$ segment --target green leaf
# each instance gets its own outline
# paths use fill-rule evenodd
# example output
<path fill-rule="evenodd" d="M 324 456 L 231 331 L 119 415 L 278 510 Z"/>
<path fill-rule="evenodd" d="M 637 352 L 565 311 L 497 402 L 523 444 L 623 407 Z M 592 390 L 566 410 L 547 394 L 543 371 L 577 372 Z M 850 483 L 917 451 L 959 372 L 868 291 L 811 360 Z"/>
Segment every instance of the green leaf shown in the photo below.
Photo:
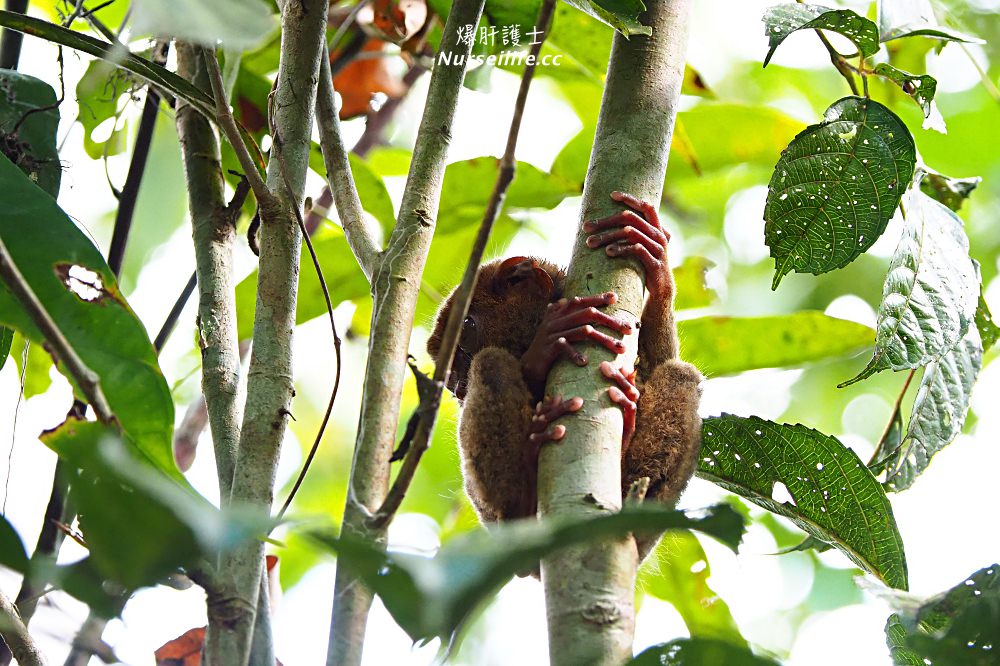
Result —
<path fill-rule="evenodd" d="M 937 84 L 936 79 L 929 75 L 917 75 L 904 71 L 886 63 L 878 63 L 874 70 L 875 74 L 885 77 L 897 85 L 901 90 L 915 101 L 921 109 L 925 118 L 924 129 L 934 129 L 944 132 L 944 121 L 934 102 Z"/>
<path fill-rule="evenodd" d="M 915 652 L 909 649 L 906 645 L 907 632 L 897 614 L 893 613 L 889 617 L 885 627 L 886 641 L 894 666 L 926 666 L 922 658 Z"/>
<path fill-rule="evenodd" d="M 11 347 L 11 355 L 17 365 L 18 370 L 23 376 L 23 398 L 27 399 L 46 392 L 52 384 L 51 372 L 54 366 L 51 356 L 45 350 L 41 344 L 29 344 L 22 335 L 17 335 Z M 26 367 L 22 367 L 22 362 L 25 344 L 28 344 Z"/>
<path fill-rule="evenodd" d="M 872 473 L 877 475 L 884 471 L 903 441 L 903 428 L 902 411 L 898 403 L 894 410 L 888 427 L 877 445 L 876 450 L 868 466 Z"/>
<path fill-rule="evenodd" d="M 27 174 L 33 181 L 54 198 L 58 195 L 62 170 L 56 145 L 59 114 L 55 92 L 50 85 L 36 78 L 9 70 L 0 70 L 0 152 Z"/>
<path fill-rule="evenodd" d="M 817 5 L 789 3 L 770 7 L 764 13 L 765 34 L 769 39 L 769 50 L 764 60 L 765 68 L 778 46 L 793 32 L 804 29 L 819 29 L 837 32 L 852 41 L 864 58 L 873 55 L 879 50 L 879 27 L 872 21 L 850 10 L 836 10 Z"/>
<path fill-rule="evenodd" d="M 214 0 L 208 3 L 197 0 L 175 0 L 165 3 L 158 0 L 133 0 L 134 29 L 139 32 L 148 32 L 162 36 L 168 36 L 212 47 L 219 43 L 229 50 L 250 50 L 260 45 L 277 29 L 277 21 L 268 3 L 257 0 Z"/>
<path fill-rule="evenodd" d="M 73 482 L 73 500 L 80 514 L 80 523 L 94 565 L 103 575 L 130 590 L 154 584 L 180 567 L 196 564 L 259 534 L 266 533 L 267 520 L 253 517 L 246 511 L 221 512 L 193 490 L 185 481 L 168 478 L 151 466 L 130 454 L 111 428 L 95 422 L 70 419 L 58 429 L 45 434 L 43 442 L 83 472 Z"/>
<path fill-rule="evenodd" d="M 640 570 L 639 577 L 642 588 L 646 593 L 670 603 L 680 613 L 692 637 L 720 639 L 732 644 L 746 647 L 746 643 L 724 600 L 713 591 L 708 583 L 711 572 L 707 556 L 696 537 L 688 532 L 678 531 L 664 535 L 657 547 L 654 556 L 647 559 Z"/>
<path fill-rule="evenodd" d="M 4 516 L 0 516 L 0 565 L 8 568 L 17 573 L 24 573 L 28 571 L 29 559 L 20 537 Z"/>
<path fill-rule="evenodd" d="M 312 239 L 334 307 L 344 301 L 369 295 L 369 286 L 354 257 L 341 230 L 337 228 L 324 228 L 317 232 Z M 307 253 L 303 248 L 303 260 L 300 272 L 296 316 L 296 323 L 303 323 L 327 312 L 327 305 L 315 269 Z M 236 286 L 237 327 L 239 339 L 244 340 L 252 337 L 257 293 L 258 272 L 255 270 Z"/>
<path fill-rule="evenodd" d="M 882 41 L 889 41 L 903 37 L 922 36 L 951 41 L 983 44 L 983 40 L 940 25 L 936 21 L 933 7 L 930 0 L 880 0 L 878 4 L 879 12 L 879 25 Z"/>
<path fill-rule="evenodd" d="M 178 75 L 146 59 L 103 41 L 24 14 L 4 10 L 0 10 L 0 26 L 30 35 L 92 55 L 135 74 L 147 82 L 167 91 L 174 96 L 189 103 L 207 117 L 214 119 L 214 102 L 209 95 Z"/>
<path fill-rule="evenodd" d="M 481 157 L 449 164 L 445 172 L 435 234 L 448 234 L 470 226 L 478 227 L 493 190 L 499 170 L 499 161 L 492 157 Z M 533 209 L 552 209 L 568 196 L 576 195 L 578 191 L 573 184 L 553 174 L 549 174 L 526 162 L 517 162 L 514 178 L 504 199 L 501 216 Z"/>
<path fill-rule="evenodd" d="M 732 644 L 723 640 L 693 637 L 678 639 L 648 648 L 627 663 L 628 666 L 779 666 L 779 663 L 769 658 L 755 655 L 745 646 Z"/>
<path fill-rule="evenodd" d="M 13 329 L 5 327 L 0 327 L 0 371 L 4 366 L 8 358 L 10 353 L 14 335 Z"/>
<path fill-rule="evenodd" d="M 643 25 L 639 20 L 639 16 L 646 8 L 642 0 L 566 0 L 568 4 L 584 12 L 594 18 L 610 26 L 627 37 L 634 35 L 649 35 L 653 32 L 650 27 Z"/>
<path fill-rule="evenodd" d="M 846 386 L 886 369 L 899 370 L 921 367 L 939 358 L 963 338 L 974 318 L 980 288 L 978 270 L 969 255 L 969 243 L 961 220 L 953 211 L 922 193 L 914 192 L 911 197 L 901 238 L 890 264 L 878 313 L 874 356 L 865 369 L 856 377 L 842 384 Z"/>
<path fill-rule="evenodd" d="M 905 437 L 886 462 L 887 475 L 885 485 L 889 490 L 897 492 L 907 489 L 928 466 L 932 457 L 956 438 L 964 425 L 973 386 L 981 368 L 983 350 L 978 328 L 971 326 L 965 338 L 954 348 L 939 359 L 927 365 L 915 398 Z"/>
<path fill-rule="evenodd" d="M 1000 566 L 994 564 L 978 571 L 943 594 L 929 600 L 915 609 L 902 610 L 890 616 L 886 626 L 887 642 L 893 657 L 893 663 L 902 666 L 932 664 L 958 664 L 976 666 L 991 666 L 996 664 L 996 648 L 1000 643 L 1000 586 L 998 582 Z"/>
<path fill-rule="evenodd" d="M 99 251 L 57 205 L 53 198 L 38 188 L 6 158 L 0 158 L 0 236 L 27 282 L 83 362 L 98 375 L 103 392 L 125 435 L 149 461 L 166 474 L 181 478 L 172 454 L 173 402 L 145 328 L 122 297 L 115 279 Z M 0 287 L 0 324 L 15 328 L 37 344 L 44 340 L 30 318 L 6 287 Z"/>
<path fill-rule="evenodd" d="M 980 293 L 977 309 L 975 315 L 975 322 L 980 334 L 981 339 L 984 352 L 989 350 L 996 342 L 1000 337 L 1000 328 L 994 323 L 992 315 L 982 293 Z"/>
<path fill-rule="evenodd" d="M 870 347 L 872 330 L 863 324 L 835 318 L 816 311 L 805 311 L 787 315 L 748 317 L 709 316 L 678 321 L 678 329 L 683 358 L 697 366 L 708 377 L 738 373 L 758 368 L 797 367 L 807 363 L 857 353 Z"/>
<path fill-rule="evenodd" d="M 704 419 L 702 449 L 697 474 L 776 514 L 786 517 L 810 535 L 835 546 L 859 566 L 894 588 L 907 589 L 907 569 L 902 541 L 895 523 L 891 506 L 883 488 L 854 452 L 834 438 L 802 425 L 779 424 L 755 417 L 744 418 L 730 415 Z"/>
<path fill-rule="evenodd" d="M 115 155 L 125 151 L 127 134 L 124 124 L 115 128 L 109 138 L 102 142 L 95 141 L 92 137 L 93 131 L 104 122 L 119 115 L 118 100 L 121 95 L 131 90 L 135 85 L 127 73 L 102 60 L 93 60 L 76 86 L 76 95 L 79 108 L 77 120 L 82 126 L 84 134 L 84 148 L 90 158 L 98 159 L 106 155 Z"/>
<path fill-rule="evenodd" d="M 791 142 L 777 163 L 769 185 L 764 217 L 766 221 L 765 240 L 775 261 L 776 271 L 772 287 L 776 289 L 783 276 L 792 270 L 820 274 L 845 266 L 871 247 L 885 230 L 913 176 L 915 165 L 915 146 L 911 135 L 900 119 L 887 108 L 876 102 L 857 97 L 846 97 L 834 103 L 826 112 L 822 123 L 808 127 Z"/>
<path fill-rule="evenodd" d="M 315 531 L 310 534 L 325 546 L 337 552 L 340 563 L 352 569 L 381 599 L 396 621 L 414 641 L 439 636 L 446 639 L 459 629 L 473 611 L 479 607 L 515 574 L 532 570 L 540 559 L 559 549 L 579 544 L 620 537 L 631 532 L 648 530 L 652 532 L 673 529 L 695 529 L 718 539 L 733 550 L 737 548 L 743 532 L 743 520 L 729 505 L 716 505 L 696 515 L 670 510 L 662 506 L 644 505 L 625 509 L 618 513 L 561 521 L 522 521 L 502 524 L 491 530 L 478 530 L 457 536 L 449 541 L 431 558 L 402 552 L 386 553 L 373 544 L 345 536 L 338 538 Z"/>
<path fill-rule="evenodd" d="M 955 212 L 959 211 L 965 202 L 982 181 L 981 177 L 973 177 L 961 179 L 948 177 L 933 171 L 927 171 L 920 182 L 920 188 L 923 193 L 948 207 Z M 923 167 L 925 171 L 928 167 Z"/>

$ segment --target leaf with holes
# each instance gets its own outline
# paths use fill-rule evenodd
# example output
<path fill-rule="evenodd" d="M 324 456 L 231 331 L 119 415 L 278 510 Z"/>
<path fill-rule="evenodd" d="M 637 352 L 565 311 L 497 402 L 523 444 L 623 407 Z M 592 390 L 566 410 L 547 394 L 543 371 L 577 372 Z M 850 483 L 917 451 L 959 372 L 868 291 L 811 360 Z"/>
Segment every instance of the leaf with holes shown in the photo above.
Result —
<path fill-rule="evenodd" d="M 57 130 L 60 118 L 55 91 L 50 85 L 39 79 L 11 70 L 0 70 L 0 155 L 6 156 L 44 190 L 54 197 L 58 195 L 62 170 L 57 149 Z"/>
<path fill-rule="evenodd" d="M 755 655 L 749 648 L 743 645 L 735 645 L 724 640 L 693 637 L 673 640 L 667 643 L 651 646 L 628 662 L 625 666 L 716 666 L 724 664 L 726 666 L 780 666 L 779 663 L 768 657 Z"/>
<path fill-rule="evenodd" d="M 714 537 L 735 552 L 742 537 L 745 521 L 732 507 L 722 504 L 697 512 L 673 511 L 661 505 L 646 504 L 627 508 L 615 513 L 558 520 L 508 522 L 489 530 L 475 530 L 450 539 L 433 557 L 402 552 L 387 552 L 371 543 L 350 536 L 337 538 L 314 530 L 309 535 L 338 554 L 338 562 L 352 569 L 381 599 L 398 624 L 416 641 L 437 636 L 448 638 L 465 622 L 467 618 L 515 574 L 533 570 L 540 559 L 560 549 L 579 544 L 617 538 L 635 531 L 657 532 L 675 529 L 693 529 Z"/>
<path fill-rule="evenodd" d="M 941 25 L 937 22 L 931 0 L 879 0 L 878 5 L 880 34 L 883 42 L 903 37 L 920 36 L 935 38 L 940 40 L 982 44 L 983 40 Z"/>
<path fill-rule="evenodd" d="M 745 418 L 726 414 L 703 420 L 703 441 L 697 474 L 702 477 L 770 511 L 787 518 L 809 534 L 838 548 L 854 562 L 890 586 L 899 589 L 907 589 L 907 568 L 902 541 L 895 523 L 891 506 L 883 488 L 854 452 L 836 439 L 802 425 L 779 424 L 756 417 Z"/>
<path fill-rule="evenodd" d="M 58 206 L 53 198 L 41 190 L 6 158 L 0 158 L 0 236 L 26 281 L 82 361 L 98 375 L 103 392 L 125 435 L 147 460 L 166 474 L 181 478 L 173 459 L 172 438 L 174 412 L 172 399 L 145 328 L 123 298 L 114 277 L 97 248 Z M 0 324 L 15 328 L 36 343 L 43 343 L 43 338 L 31 319 L 5 286 L 0 286 Z"/>
<path fill-rule="evenodd" d="M 886 78 L 899 86 L 901 90 L 917 103 L 924 115 L 925 121 L 923 125 L 923 129 L 933 129 L 945 133 L 945 124 L 934 100 L 937 84 L 936 79 L 929 75 L 915 75 L 892 66 L 886 63 L 880 63 L 875 66 L 874 73 Z"/>
<path fill-rule="evenodd" d="M 963 338 L 974 319 L 980 288 L 978 270 L 969 254 L 969 243 L 961 219 L 944 205 L 919 192 L 914 192 L 910 199 L 902 235 L 889 267 L 877 316 L 875 352 L 867 367 L 856 377 L 842 384 L 846 386 L 886 369 L 899 370 L 921 367 L 939 358 Z"/>
<path fill-rule="evenodd" d="M 775 262 L 776 271 L 772 286 L 776 289 L 783 276 L 791 271 L 821 274 L 845 266 L 870 248 L 885 230 L 913 176 L 916 156 L 913 139 L 903 122 L 887 108 L 876 102 L 857 97 L 846 97 L 834 103 L 826 112 L 822 123 L 808 127 L 793 140 L 781 155 L 769 184 L 765 213 L 765 241 Z"/>
<path fill-rule="evenodd" d="M 887 474 L 885 485 L 888 490 L 897 492 L 907 489 L 928 466 L 933 455 L 952 442 L 962 430 L 968 410 L 972 389 L 982 365 L 983 350 L 979 330 L 974 326 L 970 326 L 967 335 L 958 345 L 938 360 L 927 365 L 914 401 L 905 437 L 885 463 Z"/>
<path fill-rule="evenodd" d="M 805 29 L 816 29 L 827 30 L 839 33 L 853 42 L 864 57 L 872 56 L 880 49 L 878 25 L 850 10 L 836 10 L 817 5 L 789 3 L 770 7 L 764 13 L 765 34 L 769 39 L 769 50 L 764 60 L 764 66 L 766 67 L 777 48 L 792 32 Z"/>
<path fill-rule="evenodd" d="M 978 304 L 975 315 L 975 322 L 981 337 L 984 352 L 989 350 L 1000 338 L 1000 328 L 994 322 L 993 317 L 987 304 L 981 292 L 980 294 Z"/>
<path fill-rule="evenodd" d="M 1000 644 L 1000 565 L 994 564 L 978 571 L 946 592 L 931 599 L 915 608 L 906 608 L 890 616 L 886 626 L 887 642 L 895 665 L 900 666 L 935 664 L 959 664 L 971 666 L 996 666 L 996 650 Z"/>
<path fill-rule="evenodd" d="M 706 316 L 678 321 L 678 336 L 681 342 L 682 357 L 699 368 L 703 374 L 710 377 L 733 374 L 759 368 L 796 367 L 809 363 L 859 353 L 871 347 L 872 329 L 862 324 L 832 317 L 817 311 L 804 311 L 791 314 L 759 317 Z"/>
<path fill-rule="evenodd" d="M 926 172 L 920 182 L 920 188 L 923 193 L 938 201 L 957 213 L 982 181 L 982 177 L 954 178 L 932 171 L 923 165 L 922 169 Z"/>

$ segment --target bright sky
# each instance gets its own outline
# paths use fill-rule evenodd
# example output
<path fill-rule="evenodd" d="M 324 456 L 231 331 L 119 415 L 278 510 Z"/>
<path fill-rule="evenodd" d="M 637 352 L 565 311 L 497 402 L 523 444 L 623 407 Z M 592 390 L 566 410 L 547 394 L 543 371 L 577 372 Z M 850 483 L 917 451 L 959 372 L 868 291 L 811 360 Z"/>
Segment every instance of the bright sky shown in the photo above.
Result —
<path fill-rule="evenodd" d="M 941 453 L 913 489 L 890 498 L 906 545 L 912 592 L 928 595 L 954 585 L 974 570 L 1000 559 L 1000 533 L 984 528 L 979 508 L 996 506 L 995 470 L 1000 468 L 1000 411 L 1000 364 L 983 371 L 972 401 L 978 421 L 974 437 L 965 436 Z M 778 548 L 766 528 L 752 528 L 738 558 L 711 540 L 703 540 L 712 570 L 711 585 L 729 605 L 747 639 L 786 658 L 789 666 L 822 666 L 848 663 L 889 664 L 882 630 L 889 606 L 869 592 L 862 603 L 812 615 L 795 635 L 782 611 L 797 605 L 810 588 L 814 570 L 806 555 L 772 556 Z M 5 514 L 29 545 L 33 543 L 49 490 L 54 457 L 36 438 L 39 432 L 60 422 L 70 398 L 68 386 L 59 378 L 47 393 L 18 404 L 18 379 L 14 363 L 8 362 L 0 374 L 0 480 L 7 479 Z M 480 664 L 527 665 L 545 663 L 545 616 L 540 584 L 520 578 L 505 588 L 466 641 Z M 705 0 L 696 3 L 688 59 L 710 83 L 736 60 L 760 61 L 767 48 L 759 20 L 767 1 Z M 184 593 L 161 588 L 141 591 L 128 605 L 123 620 L 111 622 L 105 636 L 125 663 L 152 665 L 152 649 L 192 627 L 204 624 L 204 598 L 196 589 Z M 288 665 L 322 663 L 325 654 L 334 569 L 332 564 L 316 568 L 285 595 L 276 613 L 277 655 Z M 705 416 L 725 411 L 776 419 L 785 408 L 798 371 L 761 371 L 707 382 L 702 407 Z M 80 127 L 64 116 L 59 136 L 66 136 L 61 205 L 86 228 L 115 208 L 103 173 L 81 153 Z M 541 79 L 531 92 L 518 157 L 547 169 L 559 147 L 579 130 L 577 118 Z M 188 228 L 183 227 L 151 264 L 129 301 L 155 333 L 179 287 L 157 278 L 176 271 L 176 266 L 194 266 Z M 502 136 L 483 136 L 484 122 L 507 127 L 509 109 L 498 109 L 494 99 L 466 90 L 460 102 L 451 160 L 502 152 Z M 752 263 L 766 255 L 762 231 L 763 190 L 736 192 L 727 211 L 725 233 L 734 250 L 731 261 Z M 61 661 L 87 609 L 65 595 L 53 594 L 31 625 L 53 664 Z M 415 649 L 378 604 L 370 622 L 365 664 L 431 663 L 436 647 Z M 669 605 L 649 598 L 638 616 L 636 650 L 687 633 L 678 615 Z M 775 63 L 801 67 L 828 67 L 828 58 L 807 35 L 795 35 L 775 54 Z M 435 527 L 423 516 L 401 515 L 392 528 L 389 539 L 397 545 L 433 545 L 438 541 Z M 189 352 L 191 310 L 162 357 L 171 382 L 192 368 Z M 955 91 L 977 84 L 977 74 L 958 49 L 945 49 L 941 90 Z M 864 395 L 846 411 L 841 436 L 848 443 L 858 443 L 856 418 L 887 417 L 890 405 Z M 27 38 L 21 69 L 49 81 L 56 81 L 53 51 L 36 39 Z M 526 232 L 516 239 L 510 252 L 540 254 L 565 262 L 567 252 Z M 875 315 L 859 297 L 842 297 L 829 306 L 831 314 L 872 324 Z M 205 445 L 190 477 L 207 496 L 215 497 L 210 447 Z M 543 218 L 554 239 L 576 224 L 575 202 L 566 203 Z M 695 480 L 681 502 L 684 507 L 703 507 L 722 496 L 714 485 Z M 326 344 L 326 329 L 313 323 L 304 326 L 295 339 L 298 350 Z M 346 353 L 345 385 L 360 382 L 359 354 Z M 87 61 L 67 54 L 67 84 L 72 90 Z M 296 375 L 324 379 L 311 358 L 299 353 Z M 281 470 L 286 477 L 298 467 L 298 446 L 288 446 Z M 0 588 L 12 596 L 20 583 L 10 572 L 0 569 Z M 108 167 L 114 182 L 121 183 L 127 163 L 123 158 L 111 158 Z M 516 79 L 499 72 L 493 85 L 514 95 Z M 847 559 L 835 551 L 821 556 L 830 567 L 848 567 Z M 684 253 L 684 238 L 675 233 L 672 248 L 675 263 Z M 69 543 L 63 559 L 78 559 L 83 550 Z M 1000 304 L 1000 283 L 989 287 L 987 299 Z M 341 404 L 345 414 L 356 413 L 356 405 Z M 894 238 L 880 253 L 884 256 L 892 251 Z M 313 179 L 310 192 L 319 192 L 318 179 Z M 354 122 L 347 133 L 361 132 Z"/>

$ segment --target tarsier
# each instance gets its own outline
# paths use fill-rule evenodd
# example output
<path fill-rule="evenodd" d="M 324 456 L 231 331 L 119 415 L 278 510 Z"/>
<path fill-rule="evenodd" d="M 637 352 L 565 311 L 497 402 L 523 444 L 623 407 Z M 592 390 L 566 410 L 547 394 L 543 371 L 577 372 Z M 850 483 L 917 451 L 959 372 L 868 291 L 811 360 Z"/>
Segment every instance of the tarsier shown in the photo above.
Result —
<path fill-rule="evenodd" d="M 610 382 L 608 398 L 623 410 L 622 485 L 623 495 L 635 480 L 648 476 L 650 483 L 646 498 L 669 503 L 677 499 L 693 472 L 700 441 L 701 422 L 697 413 L 702 375 L 691 365 L 678 360 L 678 345 L 673 312 L 674 283 L 667 259 L 668 233 L 662 228 L 655 207 L 632 196 L 615 191 L 610 197 L 628 207 L 625 211 L 584 224 L 589 249 L 602 249 L 610 257 L 635 257 L 643 267 L 648 296 L 639 325 L 608 314 L 599 308 L 615 303 L 616 295 L 612 292 L 569 299 L 562 297 L 566 271 L 544 260 L 517 256 L 482 266 L 457 349 L 448 387 L 463 404 L 458 435 L 467 492 L 483 523 L 533 516 L 536 512 L 537 461 L 541 445 L 563 439 L 567 427 L 554 421 L 583 407 L 582 399 L 543 396 L 550 367 L 562 356 L 581 366 L 588 363 L 578 344 L 590 342 L 620 354 L 626 349 L 621 340 L 600 329 L 627 336 L 639 328 L 638 355 L 634 370 L 604 362 L 599 369 Z M 436 358 L 453 297 L 441 309 L 427 349 Z"/>

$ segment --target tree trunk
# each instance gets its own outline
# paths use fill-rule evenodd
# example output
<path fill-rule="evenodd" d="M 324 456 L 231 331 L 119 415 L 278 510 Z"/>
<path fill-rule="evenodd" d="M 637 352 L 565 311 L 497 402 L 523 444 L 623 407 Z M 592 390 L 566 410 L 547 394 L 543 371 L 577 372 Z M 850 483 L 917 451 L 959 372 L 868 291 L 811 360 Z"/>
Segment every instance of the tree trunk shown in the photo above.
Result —
<path fill-rule="evenodd" d="M 652 28 L 652 37 L 615 35 L 597 130 L 584 190 L 581 221 L 608 216 L 621 208 L 608 195 L 618 189 L 655 203 L 660 199 L 685 64 L 689 0 L 646 0 L 648 10 L 640 19 Z M 547 602 L 550 660 L 553 665 L 620 664 L 631 657 L 634 623 L 634 584 L 638 556 L 633 538 L 569 549 L 542 562 L 542 575 Z M 540 456 L 538 497 L 541 514 L 546 517 L 593 515 L 617 511 L 622 505 L 620 468 L 622 425 L 621 413 L 607 398 L 607 382 L 599 372 L 600 362 L 615 359 L 611 353 L 592 345 L 587 349 L 589 364 L 581 369 L 565 361 L 557 365 L 549 377 L 547 394 L 584 397 L 584 407 L 568 421 L 566 437 L 557 445 L 544 447 Z M 587 248 L 582 228 L 578 233 L 567 281 L 566 296 L 616 292 L 619 300 L 612 310 L 626 318 L 639 322 L 643 301 L 641 267 Z M 625 358 L 636 358 L 637 335 L 626 336 Z"/>

